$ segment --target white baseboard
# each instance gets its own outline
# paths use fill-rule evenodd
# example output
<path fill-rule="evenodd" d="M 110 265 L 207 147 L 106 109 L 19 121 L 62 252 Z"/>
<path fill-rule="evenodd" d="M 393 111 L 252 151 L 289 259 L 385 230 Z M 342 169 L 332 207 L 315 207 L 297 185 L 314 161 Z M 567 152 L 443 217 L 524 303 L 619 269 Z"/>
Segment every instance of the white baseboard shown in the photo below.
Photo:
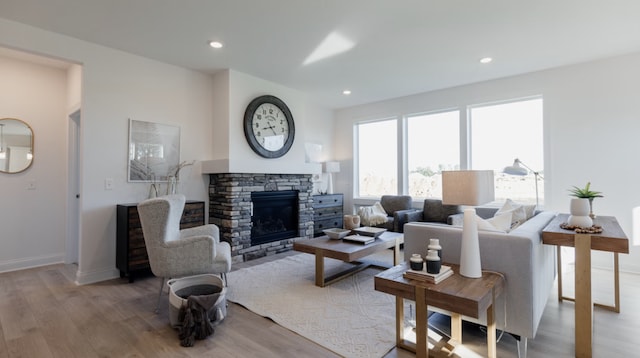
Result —
<path fill-rule="evenodd" d="M 0 261 L 0 273 L 28 269 L 43 266 L 55 264 L 64 263 L 65 257 L 65 253 L 57 253 L 59 254 L 48 255 L 36 257 L 30 257 L 18 259 L 9 260 L 5 261 Z"/>
<path fill-rule="evenodd" d="M 77 285 L 85 285 L 108 280 L 120 277 L 118 269 L 112 268 L 106 268 L 106 269 L 88 272 L 83 272 L 78 270 L 76 274 L 76 281 L 75 281 Z"/>

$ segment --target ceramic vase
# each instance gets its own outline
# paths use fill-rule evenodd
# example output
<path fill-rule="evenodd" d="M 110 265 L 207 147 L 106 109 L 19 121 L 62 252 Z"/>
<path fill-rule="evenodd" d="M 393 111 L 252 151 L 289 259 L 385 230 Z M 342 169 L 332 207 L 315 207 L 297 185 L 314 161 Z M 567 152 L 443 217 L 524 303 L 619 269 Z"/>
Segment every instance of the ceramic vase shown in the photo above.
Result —
<path fill-rule="evenodd" d="M 439 239 L 431 238 L 428 246 L 428 250 L 436 250 L 439 258 L 442 259 L 442 248 L 440 244 L 439 243 Z"/>
<path fill-rule="evenodd" d="M 426 257 L 427 267 L 427 272 L 432 274 L 436 274 L 440 273 L 441 264 L 441 260 L 439 256 L 438 255 L 436 250 L 428 250 L 428 253 Z"/>
<path fill-rule="evenodd" d="M 418 271 L 422 271 L 423 269 L 423 260 L 420 254 L 412 254 L 412 256 L 410 259 L 410 268 L 413 270 Z"/>
<path fill-rule="evenodd" d="M 356 215 L 344 215 L 343 220 L 343 225 L 345 229 L 352 230 L 356 228 L 360 227 L 360 216 Z"/>
<path fill-rule="evenodd" d="M 572 198 L 570 202 L 570 215 L 568 219 L 568 225 L 580 227 L 591 227 L 594 223 L 589 215 L 590 211 L 589 199 L 585 198 Z"/>

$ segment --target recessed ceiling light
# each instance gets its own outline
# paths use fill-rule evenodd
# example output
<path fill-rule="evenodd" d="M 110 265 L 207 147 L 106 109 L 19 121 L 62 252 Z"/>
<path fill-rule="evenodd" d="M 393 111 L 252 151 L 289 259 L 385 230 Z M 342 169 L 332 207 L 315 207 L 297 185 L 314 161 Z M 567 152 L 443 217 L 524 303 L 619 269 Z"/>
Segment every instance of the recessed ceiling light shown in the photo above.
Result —
<path fill-rule="evenodd" d="M 342 93 L 345 95 L 349 95 L 351 94 L 351 90 L 344 90 Z"/>
<path fill-rule="evenodd" d="M 480 63 L 486 64 L 492 62 L 492 58 L 490 57 L 485 57 L 481 59 L 480 58 Z"/>
<path fill-rule="evenodd" d="M 220 42 L 216 41 L 212 41 L 208 43 L 210 44 L 209 45 L 213 48 L 218 49 L 223 47 L 223 44 Z"/>

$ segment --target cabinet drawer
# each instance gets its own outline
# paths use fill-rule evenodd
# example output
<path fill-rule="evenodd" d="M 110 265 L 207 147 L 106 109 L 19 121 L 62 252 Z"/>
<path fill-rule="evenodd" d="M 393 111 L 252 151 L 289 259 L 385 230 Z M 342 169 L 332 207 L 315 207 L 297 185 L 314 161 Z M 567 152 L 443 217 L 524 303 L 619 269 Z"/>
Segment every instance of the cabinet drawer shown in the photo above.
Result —
<path fill-rule="evenodd" d="M 342 228 L 343 226 L 343 218 L 341 217 L 337 217 L 329 219 L 319 220 L 314 221 L 314 233 L 316 233 L 320 232 L 325 229 L 334 228 Z"/>
<path fill-rule="evenodd" d="M 314 210 L 314 220 L 320 220 L 335 217 L 342 216 L 343 211 L 341 207 L 325 207 L 323 208 L 319 208 Z"/>
<path fill-rule="evenodd" d="M 313 208 L 320 208 L 330 206 L 339 206 L 341 209 L 343 205 L 343 194 L 329 194 L 325 195 L 317 195 L 313 196 Z"/>

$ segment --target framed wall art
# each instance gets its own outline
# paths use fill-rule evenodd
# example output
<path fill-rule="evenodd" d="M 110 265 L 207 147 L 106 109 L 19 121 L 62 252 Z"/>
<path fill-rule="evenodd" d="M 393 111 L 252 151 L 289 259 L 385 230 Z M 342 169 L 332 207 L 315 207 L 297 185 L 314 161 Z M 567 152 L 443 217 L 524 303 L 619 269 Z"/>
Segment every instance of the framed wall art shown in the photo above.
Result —
<path fill-rule="evenodd" d="M 129 119 L 129 144 L 128 167 L 128 182 L 159 182 L 168 180 L 168 174 L 172 168 L 177 168 L 179 164 L 180 154 L 180 127 L 169 125 L 150 122 L 140 121 Z"/>

